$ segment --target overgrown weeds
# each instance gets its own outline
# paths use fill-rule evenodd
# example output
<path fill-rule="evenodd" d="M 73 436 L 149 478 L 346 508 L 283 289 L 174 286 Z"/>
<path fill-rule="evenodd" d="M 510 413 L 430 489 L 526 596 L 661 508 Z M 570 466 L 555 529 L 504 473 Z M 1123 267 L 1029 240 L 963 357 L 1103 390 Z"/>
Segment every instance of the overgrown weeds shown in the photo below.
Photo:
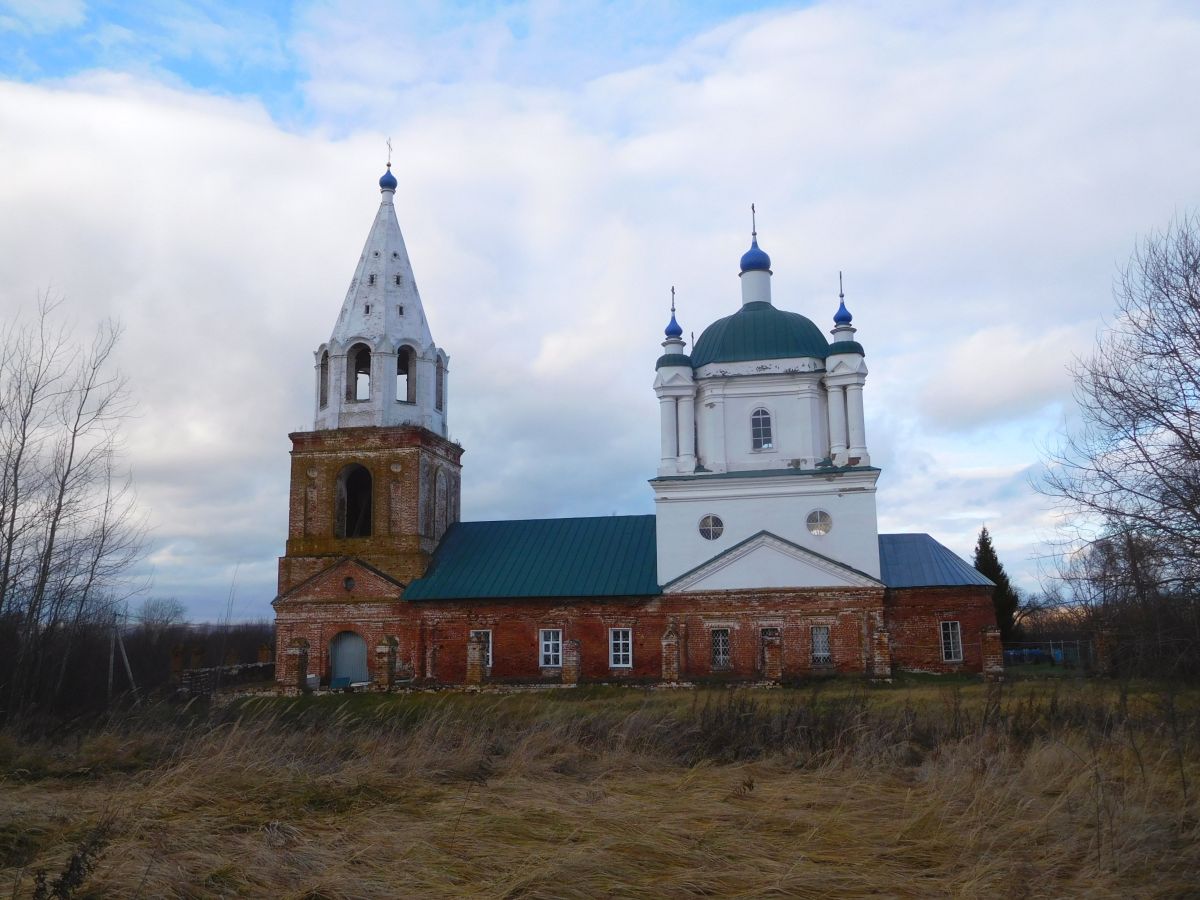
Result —
<path fill-rule="evenodd" d="M 990 687 L 950 682 L 880 691 L 855 684 L 768 691 L 659 692 L 630 690 L 528 695 L 432 695 L 256 702 L 173 718 L 165 707 L 100 724 L 86 734 L 0 742 L 0 863 L 18 892 L 30 890 L 29 870 L 66 871 L 88 833 L 114 809 L 107 853 L 86 878 L 88 892 L 121 894 L 138 885 L 144 896 L 456 896 L 862 895 L 999 894 L 1181 895 L 1200 878 L 1200 829 L 1192 785 L 1200 771 L 1198 698 L 1123 691 L 1094 683 Z"/>

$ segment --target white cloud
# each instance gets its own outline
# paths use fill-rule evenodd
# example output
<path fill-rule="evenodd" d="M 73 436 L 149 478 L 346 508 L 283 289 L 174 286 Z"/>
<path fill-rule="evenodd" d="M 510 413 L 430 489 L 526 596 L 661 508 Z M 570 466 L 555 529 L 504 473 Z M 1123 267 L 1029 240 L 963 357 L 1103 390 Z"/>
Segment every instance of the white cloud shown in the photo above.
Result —
<path fill-rule="evenodd" d="M 86 14 L 86 6 L 83 0 L 0 0 L 0 31 L 10 30 L 39 33 L 50 32 L 63 28 L 77 26 L 84 22 Z"/>
<path fill-rule="evenodd" d="M 485 17 L 416 41 L 402 28 L 377 39 L 318 7 L 291 40 L 303 50 L 317 122 L 301 134 L 282 129 L 257 102 L 212 97 L 138 78 L 100 73 L 53 85 L 0 84 L 0 308 L 6 315 L 49 283 L 69 297 L 79 318 L 117 314 L 127 326 L 121 353 L 141 410 L 129 429 L 129 456 L 155 530 L 156 591 L 185 598 L 196 615 L 221 615 L 234 565 L 247 615 L 265 615 L 286 525 L 287 432 L 311 424 L 311 350 L 328 336 L 374 211 L 385 135 L 394 139 L 400 217 L 435 338 L 451 355 L 451 433 L 465 444 L 464 513 L 473 518 L 649 511 L 658 433 L 651 382 L 671 284 L 677 285 L 684 334 L 738 308 L 737 260 L 746 245 L 749 202 L 759 202 L 761 240 L 774 259 L 776 302 L 826 325 L 836 306 L 836 271 L 846 269 L 848 298 L 871 371 L 866 397 L 873 458 L 885 468 L 880 489 L 881 528 L 931 532 L 968 554 L 982 517 L 1023 558 L 1035 554 L 1046 511 L 1024 476 L 1066 393 L 1062 364 L 1087 343 L 1110 304 L 1111 274 L 1138 234 L 1199 199 L 1200 98 L 1177 87 L 1200 79 L 1196 19 L 1171 8 L 1011 5 L 997 12 L 948 5 L 934 22 L 903 17 L 889 5 L 847 4 L 737 18 L 637 66 L 580 84 L 509 84 L 511 21 Z"/>

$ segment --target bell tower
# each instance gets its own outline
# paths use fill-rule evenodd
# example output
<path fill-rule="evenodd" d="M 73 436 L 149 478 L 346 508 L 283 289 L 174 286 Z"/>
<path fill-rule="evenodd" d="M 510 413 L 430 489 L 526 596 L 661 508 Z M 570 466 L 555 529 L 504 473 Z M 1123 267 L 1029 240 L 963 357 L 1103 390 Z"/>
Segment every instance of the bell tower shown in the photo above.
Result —
<path fill-rule="evenodd" d="M 447 439 L 449 358 L 433 341 L 394 208 L 396 181 L 389 164 L 379 183 L 381 201 L 330 338 L 315 350 L 314 430 L 293 433 L 288 541 L 279 568 L 279 595 L 345 556 L 359 559 L 405 584 L 422 575 L 441 536 L 459 518 L 462 447 Z"/>

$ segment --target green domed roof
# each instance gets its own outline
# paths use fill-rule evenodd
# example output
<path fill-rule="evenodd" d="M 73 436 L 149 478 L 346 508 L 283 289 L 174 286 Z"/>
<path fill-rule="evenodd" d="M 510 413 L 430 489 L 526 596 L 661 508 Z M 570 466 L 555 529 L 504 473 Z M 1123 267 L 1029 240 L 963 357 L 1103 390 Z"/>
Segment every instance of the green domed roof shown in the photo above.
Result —
<path fill-rule="evenodd" d="M 694 346 L 690 361 L 695 369 L 713 362 L 735 362 L 800 357 L 825 359 L 829 352 L 829 344 L 822 332 L 811 320 L 799 314 L 778 309 L 768 302 L 757 301 L 745 304 L 738 312 L 718 320 L 706 328 Z"/>

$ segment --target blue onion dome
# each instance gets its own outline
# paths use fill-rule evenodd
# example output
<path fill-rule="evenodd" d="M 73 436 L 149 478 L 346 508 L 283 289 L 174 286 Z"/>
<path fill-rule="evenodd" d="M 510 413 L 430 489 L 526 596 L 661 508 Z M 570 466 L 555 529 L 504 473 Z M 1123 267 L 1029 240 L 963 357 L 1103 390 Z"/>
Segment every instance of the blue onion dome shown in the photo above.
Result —
<path fill-rule="evenodd" d="M 677 338 L 681 337 L 683 330 L 676 320 L 674 312 L 672 312 L 670 321 L 665 329 L 665 336 L 668 338 Z"/>
<path fill-rule="evenodd" d="M 388 167 L 384 174 L 379 180 L 379 186 L 381 190 L 395 190 L 397 186 L 397 180 L 390 170 L 390 161 L 387 165 Z"/>
<path fill-rule="evenodd" d="M 852 321 L 852 315 L 847 309 L 843 301 L 841 301 L 838 309 L 833 318 L 836 325 L 849 325 Z"/>
<path fill-rule="evenodd" d="M 770 271 L 771 262 L 769 255 L 758 247 L 756 236 L 752 236 L 751 248 L 741 257 L 740 264 L 742 273 L 750 271 Z"/>

